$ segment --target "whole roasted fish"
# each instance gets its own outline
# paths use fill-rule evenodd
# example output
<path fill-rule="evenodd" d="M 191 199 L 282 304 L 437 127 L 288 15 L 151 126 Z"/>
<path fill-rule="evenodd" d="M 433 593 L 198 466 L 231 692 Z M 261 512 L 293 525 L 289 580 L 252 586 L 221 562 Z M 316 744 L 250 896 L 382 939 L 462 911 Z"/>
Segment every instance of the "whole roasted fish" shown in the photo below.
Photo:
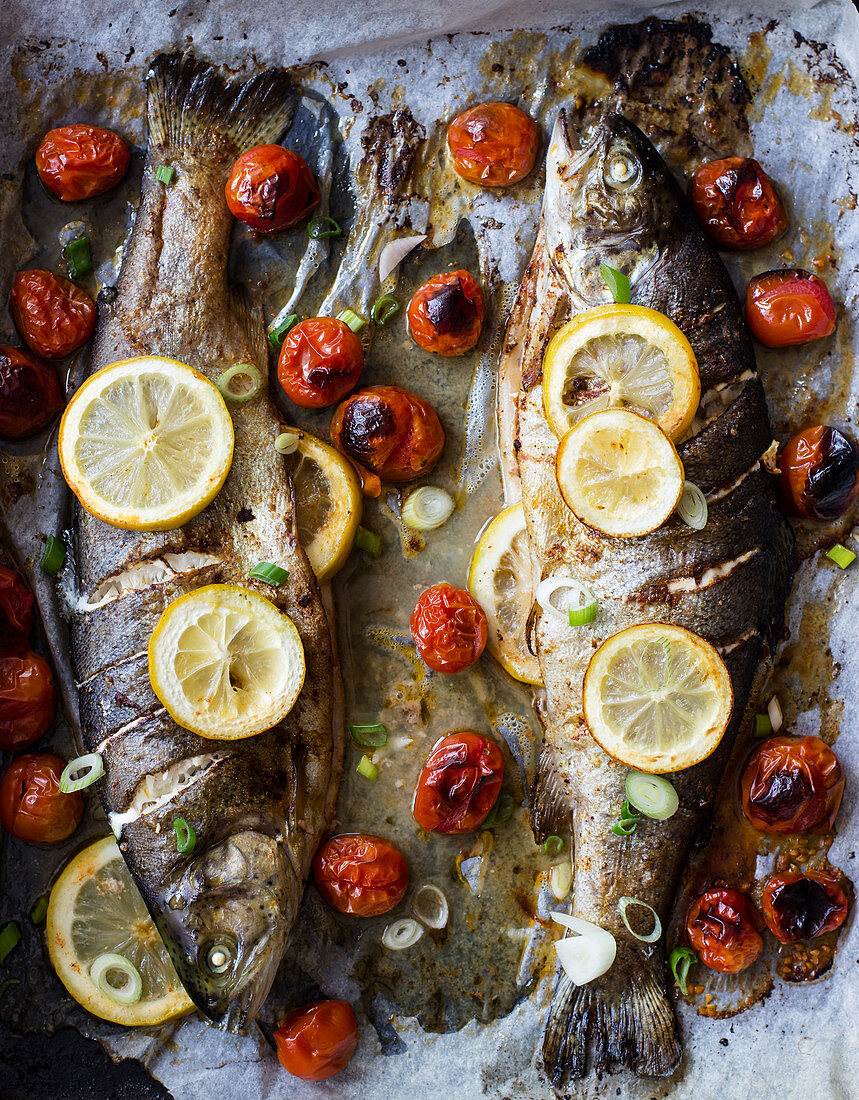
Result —
<path fill-rule="evenodd" d="M 216 500 L 182 529 L 145 533 L 116 530 L 78 508 L 76 515 L 76 582 L 81 595 L 71 627 L 84 739 L 89 749 L 103 754 L 106 773 L 101 795 L 124 856 L 190 996 L 207 1016 L 225 1029 L 240 1030 L 254 1017 L 270 987 L 289 937 L 314 849 L 332 816 L 343 742 L 335 727 L 336 672 L 329 629 L 319 589 L 296 535 L 293 485 L 273 442 L 281 428 L 266 389 L 249 403 L 232 405 L 236 444 L 231 471 Z M 285 72 L 267 72 L 243 84 L 227 83 L 217 70 L 188 56 L 162 55 L 155 59 L 147 77 L 149 144 L 141 201 L 114 297 L 101 311 L 91 369 L 150 353 L 179 359 L 215 380 L 229 364 L 250 363 L 267 377 L 266 341 L 261 311 L 227 285 L 227 260 L 232 224 L 223 193 L 228 171 L 239 151 L 276 139 L 289 123 L 297 96 Z M 152 691 L 147 670 L 147 641 L 166 605 L 186 592 L 217 581 L 255 588 L 294 619 L 307 659 L 305 685 L 291 714 L 276 728 L 244 741 L 206 740 L 174 724 Z M 289 578 L 279 589 L 248 579 L 249 570 L 263 560 L 287 567 Z M 178 853 L 172 822 L 183 816 L 196 832 L 196 846 L 191 854 Z M 155 179 L 159 164 L 176 169 L 169 187 Z"/>
<path fill-rule="evenodd" d="M 537 835 L 573 833 L 575 854 L 574 915 L 611 930 L 617 941 L 617 958 L 605 976 L 578 988 L 562 973 L 554 997 L 544 1041 L 544 1063 L 555 1082 L 586 1073 L 588 1058 L 596 1071 L 625 1063 L 642 1075 L 669 1075 L 679 1063 L 681 1049 L 667 992 L 663 942 L 647 945 L 632 936 L 621 919 L 618 899 L 630 895 L 654 907 L 665 926 L 689 845 L 715 795 L 765 653 L 781 636 L 793 565 L 793 538 L 775 503 L 762 458 L 772 442 L 766 404 L 744 318 L 728 273 L 696 222 L 684 195 L 646 136 L 622 117 L 609 115 L 578 140 L 562 111 L 549 146 L 545 198 L 537 243 L 510 320 L 502 365 L 501 392 L 518 390 L 517 402 L 501 406 L 500 418 L 511 491 L 519 475 L 532 557 L 539 576 L 572 576 L 595 592 L 600 615 L 590 628 L 572 632 L 555 616 L 535 612 L 532 633 L 546 688 L 545 735 L 532 792 L 532 824 Z M 629 275 L 633 302 L 663 312 L 683 330 L 697 354 L 703 400 L 690 437 L 678 447 L 687 476 L 706 493 L 710 516 L 703 530 L 694 530 L 674 516 L 652 534 L 630 539 L 608 538 L 578 522 L 560 497 L 553 466 L 558 444 L 544 417 L 540 380 L 543 353 L 549 336 L 568 316 L 611 300 L 599 269 L 602 261 Z M 717 751 L 702 763 L 669 777 L 679 795 L 679 811 L 666 822 L 643 819 L 634 835 L 620 838 L 611 831 L 622 806 L 627 769 L 607 756 L 591 737 L 582 712 L 582 681 L 592 654 L 606 638 L 629 625 L 648 622 L 678 623 L 711 641 L 725 658 L 733 686 L 734 708 L 730 725 Z"/>

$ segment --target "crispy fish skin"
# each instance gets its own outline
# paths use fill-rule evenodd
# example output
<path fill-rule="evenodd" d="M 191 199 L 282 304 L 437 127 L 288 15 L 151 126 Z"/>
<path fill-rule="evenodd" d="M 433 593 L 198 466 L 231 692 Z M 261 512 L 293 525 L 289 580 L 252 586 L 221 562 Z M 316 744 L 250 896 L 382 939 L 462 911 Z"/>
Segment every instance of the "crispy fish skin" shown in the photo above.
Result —
<path fill-rule="evenodd" d="M 532 555 L 543 577 L 570 575 L 594 591 L 600 612 L 592 627 L 576 631 L 536 609 L 530 641 L 539 658 L 547 695 L 544 740 L 532 791 L 532 825 L 537 835 L 573 833 L 575 857 L 574 914 L 610 930 L 618 941 L 617 961 L 602 978 L 577 988 L 563 972 L 556 989 L 544 1039 L 544 1063 L 554 1082 L 625 1064 L 644 1076 L 665 1076 L 676 1070 L 682 1052 L 666 987 L 664 944 L 645 945 L 630 934 L 620 918 L 618 899 L 630 895 L 653 906 L 665 926 L 689 845 L 712 803 L 750 696 L 761 675 L 761 658 L 780 640 L 793 569 L 793 535 L 778 509 L 761 457 L 772 440 L 765 401 L 741 308 L 723 263 L 698 226 L 682 192 L 648 139 L 622 116 L 606 116 L 579 144 L 562 111 L 549 145 L 546 191 L 538 240 L 509 323 L 500 390 L 520 386 L 515 414 L 505 413 L 516 437 L 502 452 L 510 465 L 509 484 L 519 476 Z M 577 521 L 561 500 L 553 468 L 558 442 L 544 418 L 540 383 L 542 358 L 550 333 L 568 316 L 611 300 L 598 268 L 602 261 L 630 275 L 633 302 L 666 313 L 687 335 L 699 361 L 703 402 L 712 414 L 678 449 L 688 474 L 709 497 L 707 527 L 696 532 L 674 516 L 652 534 L 628 540 L 605 537 Z M 731 723 L 717 751 L 701 764 L 668 777 L 679 793 L 679 811 L 664 823 L 643 818 L 632 837 L 618 837 L 610 830 L 619 817 L 627 768 L 608 757 L 591 737 L 582 712 L 582 681 L 592 654 L 606 638 L 629 625 L 664 621 L 689 628 L 718 646 L 730 673 L 735 700 Z M 618 156 L 634 167 L 627 184 L 612 186 L 608 169 Z"/>
<path fill-rule="evenodd" d="M 155 532 L 121 531 L 80 510 L 76 512 L 77 589 L 93 604 L 103 584 L 119 576 L 127 581 L 120 596 L 100 606 L 78 607 L 71 629 L 85 743 L 103 755 L 106 773 L 101 794 L 126 860 L 191 998 L 210 1019 L 227 1030 L 243 1031 L 264 1001 L 286 947 L 315 847 L 330 820 L 342 763 L 342 731 L 335 730 L 336 668 L 321 594 L 296 534 L 293 484 L 273 442 L 281 429 L 266 387 L 253 401 L 230 406 L 236 434 L 233 465 L 223 488 L 213 503 L 181 529 Z M 251 363 L 267 378 L 266 341 L 261 311 L 227 285 L 227 259 L 232 223 L 223 192 L 231 162 L 247 146 L 276 140 L 289 123 L 297 98 L 286 72 L 270 71 L 243 84 L 227 83 L 217 70 L 189 56 L 161 55 L 154 60 L 147 78 L 150 143 L 141 201 L 114 298 L 101 311 L 91 370 L 125 358 L 156 353 L 191 365 L 215 381 L 231 363 Z M 259 592 L 293 618 L 305 647 L 306 683 L 292 712 L 274 729 L 241 741 L 205 740 L 173 723 L 150 687 L 146 649 L 152 631 L 167 604 L 187 592 L 214 582 L 234 583 Z M 259 561 L 273 561 L 289 569 L 288 580 L 277 589 L 247 577 Z M 172 822 L 183 816 L 197 833 L 192 854 L 179 854 Z M 174 566 L 159 583 L 129 588 L 135 574 L 165 560 Z M 169 187 L 153 178 L 160 163 L 177 170 Z M 212 966 L 212 951 L 226 953 L 227 967 Z"/>

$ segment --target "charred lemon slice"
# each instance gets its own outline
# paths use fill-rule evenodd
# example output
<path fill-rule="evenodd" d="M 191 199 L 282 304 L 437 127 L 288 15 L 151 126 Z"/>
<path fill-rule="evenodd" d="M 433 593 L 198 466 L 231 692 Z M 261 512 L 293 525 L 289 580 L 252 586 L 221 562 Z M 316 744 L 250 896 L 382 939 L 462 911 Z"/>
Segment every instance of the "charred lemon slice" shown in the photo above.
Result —
<path fill-rule="evenodd" d="M 627 410 L 610 410 L 593 414 L 576 424 L 561 440 L 556 457 L 556 476 L 564 501 L 581 521 L 607 535 L 618 537 L 640 536 L 659 527 L 675 510 L 683 489 L 684 470 L 674 445 L 652 421 Z"/>
<path fill-rule="evenodd" d="M 628 408 L 655 421 L 672 440 L 680 439 L 692 423 L 700 398 L 700 381 L 696 358 L 686 337 L 664 314 L 642 306 L 616 304 L 599 307 L 574 317 L 551 338 L 543 360 L 543 398 L 545 415 L 553 431 L 560 437 L 585 416 L 612 408 Z"/>
<path fill-rule="evenodd" d="M 591 658 L 584 680 L 583 699 L 585 717 L 593 737 L 608 755 L 628 766 L 644 772 L 661 773 L 683 770 L 708 757 L 719 745 L 731 717 L 733 698 L 730 676 L 721 657 L 710 643 L 682 627 L 658 623 L 632 626 L 608 638 Z"/>
<path fill-rule="evenodd" d="M 468 591 L 488 615 L 488 646 L 491 653 L 511 676 L 526 683 L 537 684 L 542 682 L 539 663 L 527 648 L 526 626 L 534 598 L 533 576 L 522 503 L 503 510 L 487 527 L 478 542 L 469 570 Z"/>
<path fill-rule="evenodd" d="M 274 727 L 292 709 L 301 690 L 305 674 L 304 649 L 294 622 L 260 594 L 237 586 L 215 584 L 192 591 L 168 604 L 149 640 L 149 675 L 153 690 L 176 722 L 203 737 L 232 740 L 249 737 Z"/>
<path fill-rule="evenodd" d="M 150 356 L 116 362 L 92 375 L 75 393 L 63 414 L 59 434 L 59 454 L 64 476 L 83 507 L 97 517 L 119 528 L 159 530 L 182 526 L 211 502 L 222 486 L 231 466 L 234 439 L 232 420 L 220 392 L 203 374 L 175 360 Z"/>
<path fill-rule="evenodd" d="M 90 1013 L 121 1026 L 156 1026 L 193 1008 L 113 837 L 99 840 L 74 857 L 61 874 L 51 892 L 47 914 L 46 934 L 49 954 L 56 973 L 72 997 Z"/>

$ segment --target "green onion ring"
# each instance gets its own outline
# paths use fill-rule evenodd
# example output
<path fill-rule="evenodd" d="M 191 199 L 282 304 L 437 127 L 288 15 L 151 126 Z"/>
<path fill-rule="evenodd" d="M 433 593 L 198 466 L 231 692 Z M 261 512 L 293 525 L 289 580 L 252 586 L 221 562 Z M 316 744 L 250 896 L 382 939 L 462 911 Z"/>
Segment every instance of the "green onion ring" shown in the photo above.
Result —
<path fill-rule="evenodd" d="M 299 314 L 291 313 L 282 322 L 274 327 L 269 331 L 268 338 L 273 347 L 279 349 L 283 344 L 285 337 L 294 326 L 300 322 Z"/>
<path fill-rule="evenodd" d="M 384 746 L 388 739 L 388 731 L 386 726 L 380 723 L 374 724 L 350 724 L 350 732 L 353 739 L 362 746 L 375 748 Z"/>
<path fill-rule="evenodd" d="M 376 559 L 380 558 L 383 550 L 383 545 L 381 537 L 377 534 L 368 530 L 362 526 L 358 526 L 355 538 L 355 545 Z"/>
<path fill-rule="evenodd" d="M 356 771 L 369 780 L 375 780 L 379 774 L 378 770 L 368 755 L 363 755 L 360 760 L 357 766 Z"/>
<path fill-rule="evenodd" d="M 289 576 L 289 571 L 273 563 L 267 562 L 260 562 L 249 571 L 249 578 L 261 580 L 273 587 L 280 587 L 285 583 Z"/>
<path fill-rule="evenodd" d="M 691 481 L 684 481 L 682 492 L 676 508 L 677 515 L 690 527 L 696 530 L 701 530 L 706 526 L 708 518 L 708 507 L 706 499 L 701 489 Z"/>
<path fill-rule="evenodd" d="M 122 955 L 111 953 L 103 953 L 90 966 L 90 978 L 100 991 L 116 1003 L 127 1006 L 137 1003 L 142 995 L 142 978 L 136 967 Z M 126 976 L 126 980 L 120 988 L 107 981 L 107 973 L 111 970 L 119 970 Z"/>
<path fill-rule="evenodd" d="M 618 906 L 622 921 L 631 935 L 642 942 L 653 943 L 659 939 L 662 933 L 662 926 L 658 915 L 651 905 L 634 897 L 624 896 L 619 899 Z M 630 925 L 626 915 L 626 909 L 632 905 L 636 905 L 646 909 L 652 913 L 654 921 L 654 927 L 651 933 L 645 936 L 634 931 Z"/>
<path fill-rule="evenodd" d="M 260 372 L 254 364 L 238 363 L 228 368 L 221 374 L 216 383 L 217 388 L 225 399 L 233 403 L 240 404 L 246 403 L 258 395 L 262 388 L 263 382 Z M 231 385 L 234 378 L 246 376 L 250 381 L 250 388 L 242 392 L 236 392 Z"/>
<path fill-rule="evenodd" d="M 176 835 L 176 839 L 177 851 L 182 854 L 190 854 L 194 849 L 196 845 L 196 834 L 194 829 L 187 821 L 184 817 L 177 817 L 173 822 L 173 828 Z"/>
<path fill-rule="evenodd" d="M 55 577 L 61 571 L 66 555 L 65 545 L 53 535 L 49 535 L 46 539 L 40 561 L 40 567 L 47 575 Z"/>
<path fill-rule="evenodd" d="M 171 185 L 175 172 L 175 167 L 161 164 L 156 170 L 155 175 L 156 180 L 167 185 Z"/>
<path fill-rule="evenodd" d="M 67 794 L 87 788 L 100 779 L 104 774 L 104 764 L 102 756 L 97 753 L 89 753 L 74 759 L 67 764 L 62 774 L 60 782 L 60 791 Z M 83 771 L 83 775 L 78 778 L 72 778 L 76 773 Z"/>
<path fill-rule="evenodd" d="M 298 449 L 299 443 L 299 437 L 295 433 L 289 432 L 285 432 L 278 435 L 275 441 L 275 447 L 278 452 L 283 455 L 291 455 Z"/>
<path fill-rule="evenodd" d="M 0 964 L 3 963 L 8 955 L 21 940 L 21 932 L 16 922 L 8 922 L 0 932 Z"/>
<path fill-rule="evenodd" d="M 826 554 L 827 558 L 832 561 L 842 569 L 846 569 L 855 559 L 857 555 L 842 544 L 838 543 L 829 549 Z"/>
<path fill-rule="evenodd" d="M 616 835 L 621 836 L 629 836 L 634 834 L 637 829 L 637 820 L 624 820 L 614 824 L 611 831 Z"/>
<path fill-rule="evenodd" d="M 82 235 L 71 240 L 64 246 L 63 253 L 68 265 L 70 275 L 73 280 L 93 270 L 89 237 Z"/>
<path fill-rule="evenodd" d="M 582 608 L 576 608 L 570 607 L 568 610 L 568 617 L 569 625 L 574 627 L 586 625 L 596 619 L 598 610 L 598 603 L 595 601 Z"/>
<path fill-rule="evenodd" d="M 48 898 L 46 895 L 37 899 L 30 910 L 29 917 L 31 923 L 38 926 L 44 922 L 46 917 L 48 906 Z"/>
<path fill-rule="evenodd" d="M 554 835 L 547 836 L 540 847 L 543 854 L 555 855 L 560 853 L 564 847 L 564 841 L 560 836 Z"/>
<path fill-rule="evenodd" d="M 754 738 L 763 738 L 768 736 L 773 732 L 771 720 L 768 715 L 758 713 L 755 717 L 755 724 L 753 734 Z"/>
<path fill-rule="evenodd" d="M 401 305 L 398 299 L 390 295 L 385 295 L 377 300 L 373 306 L 371 312 L 372 320 L 378 325 L 383 326 L 400 311 Z"/>
<path fill-rule="evenodd" d="M 680 803 L 677 792 L 670 782 L 661 776 L 648 774 L 630 770 L 626 777 L 625 790 L 629 804 L 645 816 L 654 820 L 666 820 L 675 814 Z"/>
<path fill-rule="evenodd" d="M 455 503 L 450 494 L 440 487 L 425 485 L 410 493 L 402 508 L 401 519 L 404 524 L 411 529 L 420 531 L 437 529 L 449 519 L 455 508 Z"/>
<path fill-rule="evenodd" d="M 673 949 L 669 957 L 669 965 L 673 975 L 683 995 L 688 995 L 687 977 L 691 965 L 699 961 L 699 957 L 693 949 L 684 946 Z"/>
<path fill-rule="evenodd" d="M 366 320 L 349 307 L 338 313 L 336 319 L 347 325 L 354 333 L 357 333 L 366 326 Z"/>
<path fill-rule="evenodd" d="M 307 232 L 309 237 L 314 240 L 336 237 L 340 236 L 342 232 L 341 226 L 334 218 L 327 216 L 317 216 L 308 223 Z"/>

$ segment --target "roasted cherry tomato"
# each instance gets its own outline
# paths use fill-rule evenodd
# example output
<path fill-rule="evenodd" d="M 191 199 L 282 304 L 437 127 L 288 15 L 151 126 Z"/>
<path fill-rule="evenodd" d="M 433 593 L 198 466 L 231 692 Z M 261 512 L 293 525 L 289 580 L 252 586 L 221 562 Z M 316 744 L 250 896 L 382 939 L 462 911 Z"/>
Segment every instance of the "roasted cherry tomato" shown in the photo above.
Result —
<path fill-rule="evenodd" d="M 449 834 L 460 834 L 477 829 L 491 810 L 501 790 L 503 775 L 503 760 L 500 748 L 495 742 L 475 732 L 461 731 L 443 737 L 433 746 L 419 777 L 412 811 L 419 825 L 426 830 Z"/>
<path fill-rule="evenodd" d="M 21 656 L 29 649 L 28 639 L 34 623 L 34 597 L 15 571 L 0 565 L 0 657 L 10 655 Z"/>
<path fill-rule="evenodd" d="M 456 174 L 470 182 L 488 187 L 504 187 L 520 181 L 533 169 L 538 147 L 538 131 L 534 120 L 517 107 L 504 101 L 479 104 L 461 113 L 450 123 L 447 133 L 447 142 Z"/>
<path fill-rule="evenodd" d="M 859 448 L 854 440 L 833 427 L 825 425 L 817 425 L 795 435 L 780 452 L 778 458 L 782 502 L 786 512 L 803 517 L 828 520 L 837 518 L 848 510 L 859 494 Z"/>
<path fill-rule="evenodd" d="M 727 888 L 715 888 L 705 892 L 691 905 L 686 920 L 686 933 L 690 943 L 706 966 L 722 973 L 737 973 L 747 968 L 758 959 L 763 950 L 763 940 L 759 930 L 759 921 L 749 897 L 736 890 Z"/>
<path fill-rule="evenodd" d="M 407 482 L 429 472 L 440 457 L 444 444 L 444 431 L 432 406 L 417 395 L 393 386 L 376 386 L 359 390 L 339 406 L 333 417 L 330 430 L 334 445 L 359 465 L 384 480 L 392 482 Z"/>
<path fill-rule="evenodd" d="M 46 426 L 62 407 L 63 401 L 59 382 L 53 368 L 28 352 L 18 348 L 0 345 L 0 436 L 9 439 L 23 439 L 35 434 Z"/>
<path fill-rule="evenodd" d="M 234 163 L 226 184 L 226 201 L 232 215 L 258 232 L 273 232 L 291 227 L 305 217 L 320 202 L 320 194 L 313 175 L 305 160 L 298 154 L 279 145 L 260 145 L 242 154 Z"/>
<path fill-rule="evenodd" d="M 49 359 L 60 358 L 73 352 L 90 338 L 96 325 L 96 308 L 92 298 L 70 281 L 45 270 L 32 270 L 18 273 L 12 285 L 10 307 L 13 318 L 25 342 L 37 354 Z"/>
<path fill-rule="evenodd" d="M 707 163 L 698 168 L 692 178 L 690 196 L 697 215 L 709 234 L 724 248 L 751 249 L 768 244 L 783 234 L 788 224 L 787 214 L 773 183 L 755 159 L 732 157 Z"/>
<path fill-rule="evenodd" d="M 454 272 L 438 274 L 420 287 L 411 299 L 407 313 L 410 332 L 416 343 L 425 350 L 446 356 L 463 354 L 475 346 L 480 336 L 484 315 L 483 295 L 480 286 L 466 270 L 459 270 Z"/>
<path fill-rule="evenodd" d="M 32 744 L 47 731 L 53 720 L 56 708 L 56 695 L 52 673 L 48 663 L 32 651 L 20 656 L 0 656 L 0 749 L 22 749 Z"/>
<path fill-rule="evenodd" d="M 753 277 L 748 285 L 746 301 L 746 315 L 753 333 L 762 343 L 771 348 L 802 344 L 830 335 L 835 330 L 836 314 L 835 306 L 824 281 L 812 273 L 801 269 L 784 269 L 770 271 Z"/>
<path fill-rule="evenodd" d="M 344 322 L 332 317 L 319 317 L 300 322 L 291 329 L 285 338 L 280 352 L 278 364 L 278 379 L 286 394 L 294 404 L 304 408 L 322 408 L 336 403 L 355 387 L 363 369 L 364 361 L 363 349 L 359 338 Z"/>
<path fill-rule="evenodd" d="M 409 882 L 409 872 L 405 858 L 393 844 L 377 836 L 365 834 L 343 834 L 330 839 L 317 851 L 313 864 L 315 882 L 324 899 L 336 910 L 343 913 L 367 917 L 387 913 L 401 901 Z"/>
<path fill-rule="evenodd" d="M 0 817 L 5 828 L 20 840 L 32 843 L 52 844 L 64 840 L 74 832 L 82 819 L 84 804 L 80 792 L 65 794 L 60 791 L 60 780 L 66 764 L 62 759 L 51 753 L 25 755 L 18 758 L 9 766 L 0 784 Z"/>
<path fill-rule="evenodd" d="M 847 898 L 840 884 L 840 872 L 830 869 L 782 873 L 771 876 L 765 886 L 762 899 L 762 913 L 767 926 L 781 943 L 788 944 L 816 938 L 841 926 L 847 917 L 849 906 Z"/>
<path fill-rule="evenodd" d="M 307 1081 L 321 1081 L 336 1075 L 348 1064 L 356 1049 L 358 1037 L 357 1023 L 351 1006 L 345 1001 L 326 1000 L 294 1010 L 283 1019 L 274 1034 L 280 1064 L 291 1074 Z"/>
<path fill-rule="evenodd" d="M 841 802 L 845 781 L 839 762 L 832 750 L 819 738 L 811 736 L 799 739 L 781 736 L 768 739 L 753 752 L 743 773 L 741 784 L 743 811 L 750 823 L 761 832 L 775 834 L 807 832 L 825 833 L 831 829 Z"/>
<path fill-rule="evenodd" d="M 49 131 L 42 140 L 36 153 L 36 168 L 47 189 L 63 201 L 74 201 L 90 198 L 108 191 L 122 180 L 130 165 L 130 152 L 124 141 L 112 131 L 85 124 L 76 124 Z"/>
<path fill-rule="evenodd" d="M 485 613 L 470 594 L 447 583 L 439 583 L 424 591 L 418 600 L 410 617 L 410 629 L 420 656 L 429 667 L 438 672 L 457 673 L 473 665 L 484 651 L 488 635 L 488 625 Z"/>

